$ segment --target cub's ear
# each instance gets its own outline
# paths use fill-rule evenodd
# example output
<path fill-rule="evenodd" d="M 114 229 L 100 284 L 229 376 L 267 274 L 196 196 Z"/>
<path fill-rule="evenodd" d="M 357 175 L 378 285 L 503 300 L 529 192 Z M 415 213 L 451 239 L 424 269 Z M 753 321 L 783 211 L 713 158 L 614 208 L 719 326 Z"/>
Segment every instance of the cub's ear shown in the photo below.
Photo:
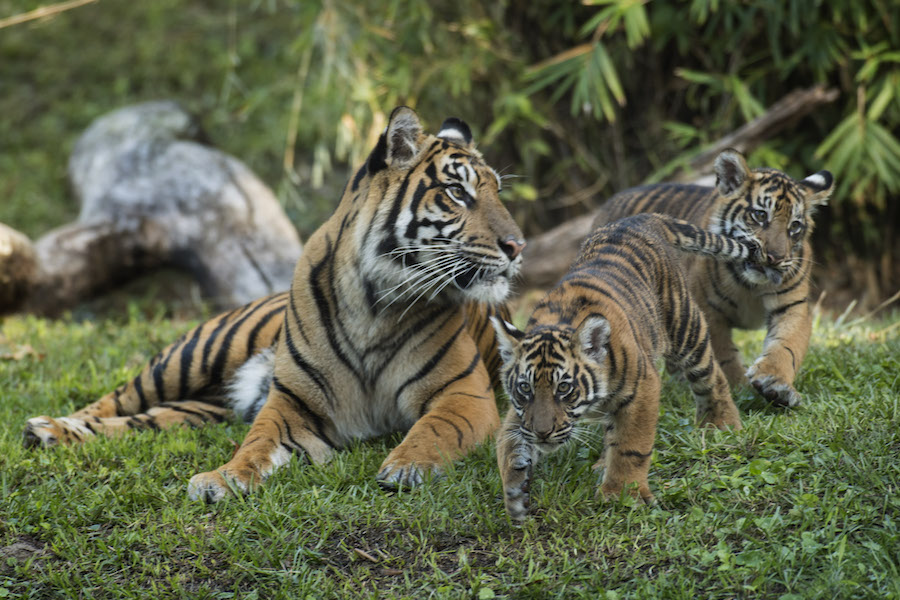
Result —
<path fill-rule="evenodd" d="M 515 327 L 512 323 L 491 315 L 490 320 L 497 334 L 497 339 L 501 358 L 505 364 L 511 363 L 515 357 L 515 350 L 519 343 L 524 337 L 524 333 Z"/>
<path fill-rule="evenodd" d="M 726 149 L 717 156 L 714 167 L 716 178 L 716 185 L 719 192 L 724 198 L 733 198 L 743 193 L 750 182 L 751 173 L 744 157 L 741 153 L 733 149 Z"/>
<path fill-rule="evenodd" d="M 812 205 L 817 206 L 821 206 L 826 205 L 834 189 L 834 179 L 831 173 L 826 170 L 822 170 L 800 181 L 801 185 L 805 187 L 811 194 L 809 198 Z"/>
<path fill-rule="evenodd" d="M 367 162 L 367 168 L 369 176 L 389 166 L 397 168 L 402 168 L 410 165 L 421 149 L 422 126 L 416 113 L 408 107 L 400 106 L 392 111 L 387 127 L 380 137 L 377 145 L 370 155 Z"/>
<path fill-rule="evenodd" d="M 446 119 L 442 125 L 437 137 L 458 143 L 469 147 L 473 147 L 473 139 L 471 131 L 468 125 L 463 121 L 455 117 L 451 117 Z"/>
<path fill-rule="evenodd" d="M 611 329 L 607 320 L 601 316 L 588 316 L 579 326 L 576 331 L 575 336 L 576 350 L 583 356 L 595 362 L 599 363 L 605 358 L 610 337 Z"/>

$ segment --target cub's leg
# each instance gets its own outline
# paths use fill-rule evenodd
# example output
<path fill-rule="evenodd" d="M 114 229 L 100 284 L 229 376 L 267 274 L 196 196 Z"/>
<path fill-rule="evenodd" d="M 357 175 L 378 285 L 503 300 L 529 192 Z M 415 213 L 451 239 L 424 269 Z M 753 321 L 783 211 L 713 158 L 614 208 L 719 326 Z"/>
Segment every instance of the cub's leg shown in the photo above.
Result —
<path fill-rule="evenodd" d="M 696 419 L 699 425 L 713 425 L 721 429 L 729 427 L 739 431 L 742 427 L 739 411 L 733 401 L 728 382 L 714 355 L 705 318 L 698 305 L 687 294 L 682 301 L 688 303 L 687 323 L 675 328 L 685 332 L 681 339 L 671 338 L 672 352 L 667 362 L 681 370 L 691 387 L 696 403 Z M 678 335 L 674 330 L 670 335 Z"/>
<path fill-rule="evenodd" d="M 329 461 L 335 446 L 330 437 L 334 431 L 331 420 L 328 416 L 314 412 L 311 406 L 281 384 L 276 376 L 265 403 L 256 417 L 242 444 L 230 461 L 217 470 L 193 475 L 188 486 L 188 495 L 193 500 L 218 501 L 231 493 L 232 489 L 246 493 L 258 487 L 271 473 L 288 462 L 294 452 L 303 453 L 314 463 L 319 464 Z"/>
<path fill-rule="evenodd" d="M 715 313 L 715 309 L 704 310 L 708 326 L 710 341 L 716 361 L 731 387 L 747 383 L 747 378 L 745 374 L 740 352 L 732 340 L 732 328 L 724 316 Z"/>
<path fill-rule="evenodd" d="M 155 406 L 140 414 L 117 417 L 100 417 L 83 415 L 80 419 L 73 416 L 54 419 L 47 417 L 37 417 L 28 420 L 24 434 L 24 445 L 28 447 L 43 446 L 47 447 L 62 444 L 80 443 L 97 435 L 116 436 L 135 430 L 161 430 L 187 424 L 195 428 L 210 423 L 220 423 L 232 417 L 234 413 L 231 409 L 203 402 L 189 400 L 166 403 Z"/>
<path fill-rule="evenodd" d="M 812 317 L 807 297 L 807 286 L 804 285 L 789 297 L 774 295 L 764 297 L 764 307 L 766 308 L 768 328 L 761 355 L 747 371 L 747 377 L 758 392 L 769 401 L 777 406 L 794 407 L 801 403 L 803 396 L 793 388 L 794 379 L 807 351 L 812 327 Z"/>
<path fill-rule="evenodd" d="M 385 487 L 392 488 L 402 485 L 416 485 L 422 482 L 426 473 L 440 474 L 443 465 L 463 456 L 494 433 L 499 425 L 499 416 L 491 383 L 484 365 L 479 359 L 474 369 L 470 374 L 443 387 L 437 396 L 417 411 L 422 416 L 417 420 L 400 444 L 391 451 L 384 461 L 376 477 L 377 481 Z"/>
<path fill-rule="evenodd" d="M 604 498 L 618 497 L 627 486 L 636 483 L 636 489 L 630 490 L 631 494 L 647 503 L 653 503 L 653 496 L 649 489 L 648 475 L 659 413 L 660 380 L 649 360 L 645 360 L 644 377 L 637 382 L 632 395 L 613 399 L 614 407 L 604 437 L 604 452 L 601 466 L 605 467 L 604 477 L 599 490 Z"/>
<path fill-rule="evenodd" d="M 513 521 L 519 522 L 524 520 L 529 512 L 530 502 L 530 491 L 533 468 L 537 461 L 538 454 L 534 446 L 524 439 L 518 431 L 521 421 L 514 408 L 510 407 L 498 434 L 497 447 L 497 457 L 502 483 L 504 502 L 507 513 Z"/>

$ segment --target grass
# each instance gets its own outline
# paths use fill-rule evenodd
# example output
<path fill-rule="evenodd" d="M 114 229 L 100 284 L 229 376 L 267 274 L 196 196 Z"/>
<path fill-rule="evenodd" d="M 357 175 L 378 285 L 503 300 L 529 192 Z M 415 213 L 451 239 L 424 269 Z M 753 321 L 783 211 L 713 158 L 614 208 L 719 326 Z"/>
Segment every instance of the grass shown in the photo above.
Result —
<path fill-rule="evenodd" d="M 248 428 L 238 424 L 98 440 L 81 447 L 26 452 L 20 438 L 24 419 L 39 414 L 61 415 L 85 404 L 135 372 L 151 353 L 190 324 L 134 309 L 127 318 L 98 321 L 50 321 L 27 317 L 8 318 L 0 329 L 0 418 L 6 425 L 0 433 L 0 598 L 131 598 L 158 597 L 225 598 L 685 598 L 900 598 L 900 498 L 896 492 L 900 481 L 900 314 L 885 321 L 848 324 L 820 321 L 798 385 L 805 394 L 804 408 L 788 412 L 769 409 L 744 389 L 737 394 L 746 427 L 741 433 L 700 431 L 692 428 L 692 401 L 683 383 L 668 381 L 650 480 L 660 504 L 654 508 L 596 501 L 593 465 L 600 447 L 566 447 L 539 467 L 532 502 L 536 514 L 521 528 L 511 526 L 504 513 L 493 447 L 485 446 L 453 467 L 445 478 L 405 493 L 386 494 L 373 481 L 380 462 L 398 437 L 357 444 L 323 467 L 293 461 L 272 477 L 260 493 L 210 506 L 189 501 L 184 490 L 190 476 L 225 462 Z M 746 357 L 758 350 L 762 337 L 756 332 L 739 339 Z"/>

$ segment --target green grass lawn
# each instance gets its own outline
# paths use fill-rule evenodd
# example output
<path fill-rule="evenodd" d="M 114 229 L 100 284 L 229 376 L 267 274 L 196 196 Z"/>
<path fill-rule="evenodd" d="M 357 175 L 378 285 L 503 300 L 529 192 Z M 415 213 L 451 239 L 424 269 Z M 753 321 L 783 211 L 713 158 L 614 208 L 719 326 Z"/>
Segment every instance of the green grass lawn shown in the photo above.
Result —
<path fill-rule="evenodd" d="M 596 477 L 589 467 L 599 458 L 600 439 L 590 447 L 572 446 L 548 458 L 538 470 L 532 500 L 535 515 L 521 528 L 511 526 L 504 513 L 494 450 L 487 445 L 459 463 L 444 478 L 408 492 L 388 495 L 373 482 L 379 464 L 398 437 L 357 444 L 326 466 L 307 466 L 296 460 L 273 476 L 260 493 L 210 506 L 186 499 L 188 477 L 226 462 L 248 428 L 238 424 L 98 440 L 81 447 L 26 452 L 21 445 L 22 424 L 30 415 L 67 413 L 91 401 L 139 369 L 145 359 L 190 324 L 132 312 L 130 318 L 91 322 L 8 318 L 0 329 L 0 522 L 0 597 L 366 598 L 371 597 L 442 598 L 899 598 L 900 440 L 900 315 L 884 321 L 849 324 L 819 323 L 798 386 L 807 400 L 802 408 L 788 412 L 769 409 L 744 389 L 736 393 L 746 428 L 740 433 L 699 431 L 692 427 L 693 403 L 683 382 L 667 381 L 650 483 L 660 503 L 654 508 L 595 500 Z M 740 338 L 745 357 L 757 352 L 762 337 L 756 333 Z"/>

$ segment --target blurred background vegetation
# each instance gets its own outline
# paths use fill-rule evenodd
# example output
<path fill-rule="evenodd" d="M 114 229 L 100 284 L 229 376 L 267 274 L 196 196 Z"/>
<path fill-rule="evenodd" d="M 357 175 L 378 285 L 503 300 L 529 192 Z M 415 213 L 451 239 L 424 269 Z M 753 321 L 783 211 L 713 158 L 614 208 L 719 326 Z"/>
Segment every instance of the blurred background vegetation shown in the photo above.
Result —
<path fill-rule="evenodd" d="M 839 182 L 830 207 L 820 214 L 816 241 L 819 288 L 834 290 L 833 299 L 860 297 L 870 306 L 900 286 L 900 214 L 900 27 L 894 0 L 611 0 L 500 2 L 399 0 L 153 0 L 100 0 L 50 17 L 0 29 L 0 220 L 34 237 L 75 217 L 78 209 L 66 186 L 66 161 L 76 138 L 93 119 L 124 104 L 173 97 L 201 116 L 211 143 L 244 161 L 274 189 L 304 237 L 332 212 L 350 168 L 364 159 L 393 105 L 412 105 L 432 130 L 447 116 L 460 116 L 471 125 L 489 162 L 510 178 L 506 200 L 528 236 L 586 211 L 619 189 L 666 177 L 706 145 L 754 118 L 790 91 L 823 83 L 841 94 L 749 153 L 750 166 L 773 166 L 799 178 L 827 167 Z M 0 0 L 0 19 L 32 10 L 43 3 L 30 0 Z"/>

